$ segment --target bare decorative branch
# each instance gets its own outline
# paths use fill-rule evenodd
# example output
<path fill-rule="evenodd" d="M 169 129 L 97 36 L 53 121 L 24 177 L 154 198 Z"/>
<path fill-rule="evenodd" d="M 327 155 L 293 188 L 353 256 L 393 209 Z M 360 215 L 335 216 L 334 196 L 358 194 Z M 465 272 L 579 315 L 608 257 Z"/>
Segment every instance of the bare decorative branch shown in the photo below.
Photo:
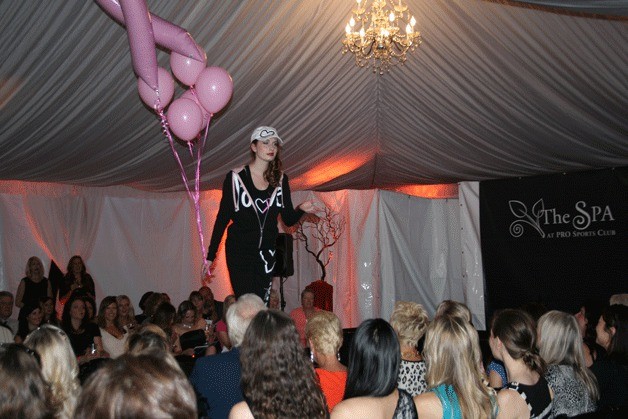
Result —
<path fill-rule="evenodd" d="M 329 208 L 325 206 L 324 215 L 319 217 L 312 214 L 306 214 L 294 228 L 294 232 L 296 239 L 304 243 L 305 250 L 313 256 L 321 269 L 321 280 L 325 281 L 326 273 L 326 268 L 333 257 L 333 251 L 327 250 L 334 246 L 344 231 L 346 224 L 344 217 L 333 211 Z"/>

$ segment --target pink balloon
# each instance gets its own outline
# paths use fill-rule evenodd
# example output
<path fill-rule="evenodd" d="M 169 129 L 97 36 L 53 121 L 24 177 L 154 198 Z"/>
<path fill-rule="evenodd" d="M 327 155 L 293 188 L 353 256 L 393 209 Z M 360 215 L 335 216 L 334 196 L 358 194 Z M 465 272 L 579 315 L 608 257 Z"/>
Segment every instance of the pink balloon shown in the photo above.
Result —
<path fill-rule="evenodd" d="M 150 14 L 154 33 L 154 39 L 157 44 L 165 48 L 183 55 L 191 57 L 198 61 L 203 61 L 204 51 L 195 42 L 191 35 L 182 28 L 153 14 Z M 122 9 L 118 0 L 95 0 L 113 19 L 124 25 L 126 25 Z"/>
<path fill-rule="evenodd" d="M 179 138 L 186 141 L 189 141 L 197 137 L 198 134 L 201 129 L 202 119 L 202 113 L 198 105 L 192 100 L 184 98 L 179 98 L 172 102 L 168 110 L 167 115 L 168 123 L 173 133 Z"/>
<path fill-rule="evenodd" d="M 158 89 L 154 90 L 140 78 L 138 78 L 138 92 L 143 102 L 152 109 L 157 109 L 158 107 L 165 108 L 172 99 L 174 92 L 174 81 L 170 73 L 165 68 L 158 67 Z"/>
<path fill-rule="evenodd" d="M 210 113 L 202 107 L 196 95 L 194 94 L 193 94 L 191 90 L 186 90 L 181 96 L 181 98 L 189 99 L 194 101 L 198 106 L 201 111 L 202 115 L 202 129 L 206 127 L 208 122 L 210 118 Z"/>
<path fill-rule="evenodd" d="M 179 81 L 188 86 L 194 85 L 199 75 L 206 65 L 206 56 L 204 55 L 205 60 L 202 63 L 190 57 L 188 57 L 172 51 L 170 58 L 170 64 L 173 74 Z"/>
<path fill-rule="evenodd" d="M 133 67 L 137 75 L 149 86 L 154 89 L 158 88 L 157 71 L 157 62 L 153 29 L 150 16 L 145 1 L 131 0 L 121 0 L 121 6 L 125 19 L 132 59 Z"/>
<path fill-rule="evenodd" d="M 199 101 L 204 108 L 213 114 L 218 112 L 226 106 L 232 96 L 233 88 L 233 82 L 230 75 L 223 68 L 217 67 L 207 67 L 201 71 L 196 81 L 195 88 Z"/>

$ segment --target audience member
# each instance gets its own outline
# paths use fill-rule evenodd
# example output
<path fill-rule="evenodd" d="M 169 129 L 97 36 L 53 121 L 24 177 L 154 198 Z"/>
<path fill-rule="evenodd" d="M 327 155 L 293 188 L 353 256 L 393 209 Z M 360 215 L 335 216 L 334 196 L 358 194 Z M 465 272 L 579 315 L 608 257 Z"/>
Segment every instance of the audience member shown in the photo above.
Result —
<path fill-rule="evenodd" d="M 173 330 L 176 314 L 176 310 L 173 305 L 167 302 L 163 301 L 156 309 L 154 313 L 151 317 L 152 321 L 151 322 L 162 329 L 168 338 L 172 354 L 178 355 L 182 353 L 181 345 L 179 339 L 179 335 Z"/>
<path fill-rule="evenodd" d="M 138 326 L 138 328 L 134 334 L 130 335 L 126 345 L 125 351 L 137 355 L 144 352 L 144 350 L 152 350 L 153 348 L 170 352 L 170 345 L 166 333 L 159 326 L 149 323 L 144 325 Z"/>
<path fill-rule="evenodd" d="M 0 291 L 0 325 L 1 325 L 9 329 L 14 336 L 17 332 L 18 326 L 18 320 L 11 317 L 13 313 L 13 307 L 14 301 L 13 294 L 8 291 Z"/>
<path fill-rule="evenodd" d="M 88 321 L 94 323 L 96 318 L 97 312 L 97 308 L 96 303 L 94 298 L 93 298 L 89 295 L 82 295 L 80 298 L 84 301 L 85 305 L 87 322 Z"/>
<path fill-rule="evenodd" d="M 342 401 L 335 406 L 331 414 L 332 418 L 380 417 L 385 418 L 417 418 L 417 412 L 411 396 L 404 390 L 397 390 L 397 382 L 401 359 L 399 342 L 392 326 L 383 319 L 368 319 L 361 323 L 355 332 L 349 354 L 348 374 L 344 397 Z"/>
<path fill-rule="evenodd" d="M 536 348 L 536 329 L 532 316 L 521 310 L 507 309 L 498 313 L 493 322 L 489 342 L 493 356 L 504 363 L 509 381 L 498 393 L 499 418 L 552 418 L 552 402 L 553 394 L 544 376 L 545 365 Z"/>
<path fill-rule="evenodd" d="M 233 406 L 244 399 L 240 387 L 241 369 L 239 348 L 252 318 L 260 311 L 266 309 L 260 297 L 254 294 L 243 294 L 235 303 L 230 306 L 225 315 L 229 336 L 233 346 L 230 351 L 218 355 L 201 357 L 197 360 L 190 376 L 190 380 L 195 388 L 199 399 L 199 411 L 204 411 L 209 418 L 226 418 Z"/>
<path fill-rule="evenodd" d="M 153 292 L 147 298 L 145 302 L 144 311 L 145 317 L 142 323 L 149 323 L 154 322 L 152 318 L 160 304 L 166 301 L 165 296 L 161 293 L 157 292 Z"/>
<path fill-rule="evenodd" d="M 225 297 L 223 305 L 223 312 L 220 320 L 215 324 L 215 328 L 216 336 L 221 346 L 223 351 L 230 350 L 232 346 L 228 333 L 228 328 L 225 320 L 226 318 L 226 311 L 228 310 L 229 306 L 236 302 L 236 296 L 232 294 Z"/>
<path fill-rule="evenodd" d="M 224 313 L 223 306 L 223 302 L 215 300 L 214 295 L 211 289 L 207 286 L 202 286 L 198 291 L 203 298 L 203 307 L 202 314 L 203 318 L 207 320 L 211 320 L 215 324 L 219 319 L 220 313 Z M 188 298 L 191 299 L 192 295 Z"/>
<path fill-rule="evenodd" d="M 60 322 L 57 316 L 55 308 L 55 302 L 53 297 L 45 296 L 40 298 L 39 305 L 42 311 L 43 318 L 42 319 L 42 324 L 49 324 L 57 326 L 60 326 Z"/>
<path fill-rule="evenodd" d="M 73 293 L 78 296 L 89 295 L 93 298 L 96 297 L 94 281 L 90 274 L 87 273 L 85 265 L 81 256 L 75 255 L 70 258 L 67 267 L 67 271 L 60 285 L 59 292 L 59 300 L 63 302 L 67 301 Z"/>
<path fill-rule="evenodd" d="M 435 313 L 434 320 L 443 316 L 451 316 L 463 319 L 468 322 L 472 324 L 472 316 L 470 311 L 468 307 L 464 304 L 456 301 L 450 300 L 443 300 L 438 306 Z"/>
<path fill-rule="evenodd" d="M 390 323 L 397 335 L 399 341 L 401 353 L 401 362 L 398 380 L 398 388 L 406 391 L 413 397 L 426 391 L 427 385 L 425 376 L 426 372 L 426 365 L 418 349 L 418 343 L 425 333 L 429 323 L 429 319 L 426 311 L 422 305 L 414 302 L 408 302 L 400 301 L 395 304 L 393 312 L 391 316 Z"/>
<path fill-rule="evenodd" d="M 581 335 L 586 366 L 590 368 L 596 359 L 599 351 L 605 351 L 596 341 L 596 327 L 599 319 L 605 306 L 595 301 L 588 301 L 581 306 L 579 311 L 575 315 Z"/>
<path fill-rule="evenodd" d="M 31 333 L 25 340 L 25 345 L 38 353 L 41 358 L 41 371 L 49 387 L 49 405 L 56 419 L 72 419 L 80 389 L 80 384 L 78 378 L 79 371 L 77 362 L 66 333 L 57 326 L 46 324 Z"/>
<path fill-rule="evenodd" d="M 41 371 L 39 355 L 35 351 L 20 344 L 10 344 L 0 345 L 0 418 L 48 419 L 54 417 L 47 406 L 46 383 Z"/>
<path fill-rule="evenodd" d="M 554 398 L 552 404 L 552 412 L 554 417 L 565 416 L 570 417 L 595 411 L 596 407 L 596 402 L 599 397 L 597 382 L 593 374 L 585 365 L 582 340 L 576 319 L 573 315 L 559 311 L 554 310 L 546 313 L 539 319 L 537 330 L 538 342 L 540 355 L 548 366 L 545 377 L 554 393 Z"/>
<path fill-rule="evenodd" d="M 116 358 L 124 353 L 127 339 L 129 335 L 119 322 L 117 299 L 115 296 L 107 296 L 102 300 L 100 304 L 96 321 L 100 331 L 103 349 L 111 358 Z"/>
<path fill-rule="evenodd" d="M 303 353 L 295 326 L 289 316 L 278 310 L 265 310 L 258 313 L 253 319 L 246 332 L 242 343 L 240 356 L 242 371 L 241 388 L 245 400 L 235 405 L 230 412 L 229 418 L 324 418 L 328 416 L 325 398 L 316 381 L 314 369 Z"/>
<path fill-rule="evenodd" d="M 147 291 L 149 292 L 144 293 L 140 299 L 138 305 L 142 313 L 136 315 L 135 317 L 137 324 L 142 324 L 146 319 L 148 317 L 145 311 L 146 309 L 146 303 L 148 299 L 153 293 L 152 291 Z"/>
<path fill-rule="evenodd" d="M 183 355 L 195 356 L 195 348 L 200 348 L 205 347 L 209 349 L 208 345 L 209 341 L 214 342 L 215 337 L 212 329 L 201 316 L 196 306 L 190 300 L 185 300 L 179 305 L 172 330 L 178 335 Z M 217 351 L 214 346 L 211 353 L 213 354 Z"/>
<path fill-rule="evenodd" d="M 596 327 L 597 337 L 597 342 L 603 349 L 591 368 L 598 381 L 600 392 L 599 408 L 607 410 L 612 409 L 623 408 L 624 413 L 627 409 L 628 403 L 628 306 L 615 304 L 606 308 L 600 317 Z"/>
<path fill-rule="evenodd" d="M 478 333 L 466 319 L 453 316 L 440 316 L 430 325 L 426 334 L 424 353 L 427 365 L 427 381 L 431 391 L 416 396 L 414 400 L 420 419 L 441 418 L 495 418 L 497 413 L 497 406 L 494 390 L 487 386 L 483 378 L 481 367 L 481 354 Z"/>
<path fill-rule="evenodd" d="M 301 344 L 304 348 L 308 345 L 305 332 L 306 323 L 314 313 L 321 310 L 314 306 L 314 300 L 315 296 L 313 291 L 306 288 L 301 293 L 301 307 L 296 307 L 290 314 L 290 316 L 294 322 L 299 335 L 299 337 Z"/>
<path fill-rule="evenodd" d="M 136 328 L 137 323 L 134 312 L 134 308 L 129 297 L 126 295 L 118 295 L 116 298 L 118 310 L 118 322 L 127 332 L 131 332 Z"/>
<path fill-rule="evenodd" d="M 104 419 L 131 418 L 144 419 L 163 418 L 188 419 L 197 417 L 196 401 L 193 389 L 182 371 L 176 366 L 176 362 L 165 360 L 170 354 L 147 354 L 137 355 L 125 354 L 105 365 L 93 374 L 85 384 L 76 409 L 75 419 L 95 418 Z"/>
<path fill-rule="evenodd" d="M 71 296 L 64 306 L 61 324 L 63 329 L 69 338 L 70 343 L 79 363 L 83 364 L 95 359 L 102 357 L 104 353 L 100 331 L 97 325 L 88 321 L 86 315 L 85 301 L 81 298 Z"/>
<path fill-rule="evenodd" d="M 43 317 L 42 310 L 38 304 L 27 303 L 29 304 L 23 306 L 20 312 L 18 320 L 19 323 L 18 330 L 14 338 L 16 343 L 22 343 L 28 334 L 39 327 L 41 325 Z"/>
<path fill-rule="evenodd" d="M 335 405 L 339 403 L 342 399 L 344 394 L 347 377 L 347 369 L 339 360 L 339 350 L 343 341 L 343 331 L 339 319 L 334 313 L 321 310 L 313 315 L 308 322 L 306 326 L 306 334 L 311 352 L 311 360 L 318 366 L 315 370 L 321 388 L 326 398 L 328 409 L 331 411 Z"/>
<path fill-rule="evenodd" d="M 25 276 L 19 283 L 15 299 L 15 305 L 20 308 L 24 307 L 24 305 L 38 305 L 40 297 L 48 296 L 52 297 L 52 290 L 51 285 L 47 278 L 44 275 L 44 265 L 38 257 L 33 256 L 28 259 L 25 271 Z"/>

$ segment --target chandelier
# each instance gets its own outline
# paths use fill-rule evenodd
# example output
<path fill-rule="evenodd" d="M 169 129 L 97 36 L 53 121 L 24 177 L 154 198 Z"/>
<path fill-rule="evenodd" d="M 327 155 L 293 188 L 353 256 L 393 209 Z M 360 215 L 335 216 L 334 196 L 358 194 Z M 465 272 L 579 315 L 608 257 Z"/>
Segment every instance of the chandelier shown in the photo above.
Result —
<path fill-rule="evenodd" d="M 343 46 L 342 53 L 352 52 L 355 56 L 356 65 L 360 67 L 371 67 L 374 73 L 382 74 L 389 71 L 391 66 L 398 64 L 403 64 L 406 60 L 406 53 L 414 51 L 421 42 L 420 32 L 415 31 L 416 20 L 410 13 L 407 6 L 400 0 L 396 2 L 383 0 L 372 0 L 370 10 L 367 6 L 368 0 L 357 0 L 357 8 L 353 10 L 351 19 L 347 25 L 345 37 L 342 42 Z M 405 30 L 403 33 L 400 27 L 405 23 Z"/>

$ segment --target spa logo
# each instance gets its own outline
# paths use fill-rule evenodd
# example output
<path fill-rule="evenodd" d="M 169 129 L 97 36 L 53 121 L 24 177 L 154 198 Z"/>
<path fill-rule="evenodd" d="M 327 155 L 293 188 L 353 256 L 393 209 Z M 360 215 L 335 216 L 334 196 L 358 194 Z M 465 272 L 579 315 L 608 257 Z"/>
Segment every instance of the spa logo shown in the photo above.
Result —
<path fill-rule="evenodd" d="M 585 231 L 594 223 L 615 221 L 610 206 L 589 205 L 584 201 L 578 201 L 574 206 L 574 211 L 562 213 L 555 208 L 546 209 L 542 198 L 533 204 L 530 211 L 525 203 L 517 200 L 509 200 L 510 211 L 516 219 L 511 223 L 509 228 L 510 234 L 514 237 L 521 237 L 527 228 L 536 231 L 542 238 L 567 237 L 614 235 L 614 230 Z M 546 233 L 547 228 L 552 226 L 573 228 L 573 231 L 561 231 Z"/>

